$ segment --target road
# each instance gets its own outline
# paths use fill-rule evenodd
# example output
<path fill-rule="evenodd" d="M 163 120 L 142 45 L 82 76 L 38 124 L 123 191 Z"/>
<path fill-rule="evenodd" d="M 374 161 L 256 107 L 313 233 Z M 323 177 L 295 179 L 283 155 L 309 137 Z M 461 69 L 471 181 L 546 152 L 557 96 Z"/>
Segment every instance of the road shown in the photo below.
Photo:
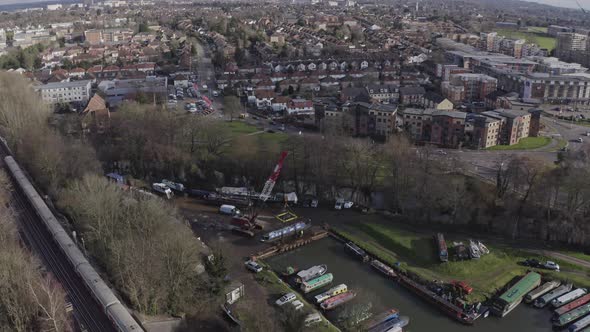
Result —
<path fill-rule="evenodd" d="M 91 293 L 86 287 L 83 281 L 78 275 L 47 229 L 44 226 L 41 220 L 34 211 L 23 193 L 19 190 L 15 184 L 11 203 L 11 207 L 16 211 L 20 231 L 24 236 L 25 241 L 32 251 L 39 257 L 47 268 L 55 277 L 65 290 L 74 308 L 74 315 L 78 323 L 83 324 L 88 331 L 104 332 L 114 331 L 114 328 L 99 304 L 94 299 Z M 4 153 L 0 153 L 4 157 Z"/>

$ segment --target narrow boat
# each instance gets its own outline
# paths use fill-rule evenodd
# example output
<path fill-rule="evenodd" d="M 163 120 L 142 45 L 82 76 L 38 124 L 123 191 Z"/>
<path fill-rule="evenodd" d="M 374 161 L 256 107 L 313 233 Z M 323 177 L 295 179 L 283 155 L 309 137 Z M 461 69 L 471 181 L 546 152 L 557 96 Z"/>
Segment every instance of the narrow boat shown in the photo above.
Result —
<path fill-rule="evenodd" d="M 469 240 L 469 252 L 471 259 L 479 259 L 481 255 L 481 253 L 479 247 L 473 240 Z"/>
<path fill-rule="evenodd" d="M 297 277 L 299 281 L 299 282 L 303 282 L 308 281 L 314 279 L 323 275 L 327 272 L 327 266 L 325 265 L 317 265 L 305 270 L 300 271 L 297 273 Z"/>
<path fill-rule="evenodd" d="M 575 309 L 580 306 L 590 302 L 590 294 L 586 294 L 586 295 L 579 298 L 555 310 L 554 313 L 555 316 L 560 316 L 571 310 Z"/>
<path fill-rule="evenodd" d="M 556 308 L 569 303 L 583 296 L 587 293 L 586 289 L 579 288 L 579 289 L 574 290 L 554 299 L 550 302 L 554 309 L 555 308 Z"/>
<path fill-rule="evenodd" d="M 546 294 L 534 301 L 534 306 L 538 308 L 542 308 L 544 307 L 550 302 L 554 299 L 568 292 L 572 289 L 573 285 L 571 284 L 566 284 L 560 286 L 549 293 Z"/>
<path fill-rule="evenodd" d="M 447 262 L 448 260 L 448 251 L 446 242 L 442 233 L 438 233 L 434 236 L 435 244 L 436 242 L 437 252 L 438 256 L 441 262 Z"/>
<path fill-rule="evenodd" d="M 590 313 L 590 304 L 586 304 L 564 314 L 553 320 L 553 325 L 557 327 L 563 327 L 570 323 L 571 323 L 580 318 Z"/>
<path fill-rule="evenodd" d="M 365 251 L 352 242 L 347 242 L 345 248 L 357 256 L 363 261 L 367 261 L 369 258 L 369 257 Z"/>
<path fill-rule="evenodd" d="M 339 285 L 334 287 L 320 294 L 315 296 L 316 303 L 320 303 L 336 295 L 347 292 L 348 290 L 346 285 L 345 284 L 341 284 Z"/>
<path fill-rule="evenodd" d="M 385 322 L 399 317 L 399 312 L 397 309 L 393 308 L 391 309 L 386 311 L 373 317 L 365 324 L 363 325 L 366 327 L 365 331 Z"/>
<path fill-rule="evenodd" d="M 372 260 L 371 264 L 374 268 L 388 276 L 392 277 L 396 277 L 397 276 L 393 269 L 385 264 L 378 260 L 374 259 L 375 260 Z"/>
<path fill-rule="evenodd" d="M 583 330 L 585 331 L 590 329 L 590 315 L 588 315 L 569 326 L 568 331 L 569 332 L 579 332 Z"/>
<path fill-rule="evenodd" d="M 324 310 L 330 310 L 335 308 L 338 306 L 350 301 L 351 300 L 356 297 L 356 293 L 354 292 L 349 291 L 332 297 L 324 301 L 320 304 L 320 307 Z"/>
<path fill-rule="evenodd" d="M 532 302 L 541 296 L 552 290 L 557 287 L 562 283 L 558 281 L 548 281 L 527 294 L 524 299 L 525 303 L 530 303 Z"/>
<path fill-rule="evenodd" d="M 329 284 L 333 281 L 333 276 L 330 272 L 326 274 L 311 280 L 302 282 L 301 285 L 301 289 L 304 293 L 308 293 L 316 289 L 320 288 Z"/>
<path fill-rule="evenodd" d="M 503 317 L 520 304 L 524 296 L 532 290 L 540 285 L 541 279 L 541 275 L 535 272 L 530 272 L 523 277 L 515 284 L 500 296 L 493 300 L 491 309 L 494 314 Z"/>
<path fill-rule="evenodd" d="M 380 324 L 368 330 L 370 332 L 385 332 L 397 329 L 398 328 L 402 328 L 408 325 L 409 323 L 409 317 L 405 316 L 401 316 L 396 318 L 395 318 Z"/>

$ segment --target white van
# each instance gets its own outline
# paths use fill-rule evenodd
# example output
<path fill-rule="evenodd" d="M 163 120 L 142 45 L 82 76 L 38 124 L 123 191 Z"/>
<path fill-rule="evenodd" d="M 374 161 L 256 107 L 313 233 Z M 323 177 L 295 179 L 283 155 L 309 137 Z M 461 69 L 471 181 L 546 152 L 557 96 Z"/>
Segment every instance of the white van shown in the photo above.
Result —
<path fill-rule="evenodd" d="M 306 327 L 313 325 L 322 321 L 322 318 L 320 314 L 318 313 L 312 313 L 314 314 L 309 314 L 305 319 L 304 323 Z"/>
<path fill-rule="evenodd" d="M 219 209 L 219 211 L 221 214 L 232 215 L 230 216 L 240 215 L 240 212 L 235 206 L 231 205 L 221 205 Z"/>

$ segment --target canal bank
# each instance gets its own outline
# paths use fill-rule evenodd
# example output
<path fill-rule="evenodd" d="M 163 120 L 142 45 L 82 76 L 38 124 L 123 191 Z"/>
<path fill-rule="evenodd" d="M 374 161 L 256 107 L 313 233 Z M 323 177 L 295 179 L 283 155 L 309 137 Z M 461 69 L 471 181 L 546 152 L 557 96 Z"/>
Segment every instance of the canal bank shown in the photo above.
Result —
<path fill-rule="evenodd" d="M 326 314 L 331 321 L 337 321 L 339 317 L 352 303 L 364 301 L 373 303 L 371 311 L 375 314 L 391 308 L 397 308 L 401 314 L 410 317 L 410 324 L 404 331 L 438 331 L 443 332 L 475 330 L 483 332 L 504 331 L 532 332 L 537 331 L 551 331 L 550 318 L 550 313 L 545 310 L 536 310 L 524 305 L 519 306 L 506 317 L 502 319 L 491 317 L 477 319 L 475 328 L 463 325 L 452 320 L 440 312 L 437 308 L 426 302 L 397 283 L 375 271 L 369 264 L 363 263 L 345 250 L 343 244 L 331 238 L 325 238 L 296 249 L 268 258 L 264 260 L 276 271 L 284 271 L 289 265 L 302 269 L 315 265 L 328 264 L 328 271 L 334 275 L 332 286 L 344 283 L 359 294 L 358 299 Z M 326 289 L 323 289 L 305 296 L 312 302 L 313 296 Z"/>

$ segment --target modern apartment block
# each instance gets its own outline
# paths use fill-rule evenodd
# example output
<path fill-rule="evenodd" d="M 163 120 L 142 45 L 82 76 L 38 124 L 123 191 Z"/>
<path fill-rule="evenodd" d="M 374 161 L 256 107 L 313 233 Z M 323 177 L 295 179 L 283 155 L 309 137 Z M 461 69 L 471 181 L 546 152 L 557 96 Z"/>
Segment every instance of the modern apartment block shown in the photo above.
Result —
<path fill-rule="evenodd" d="M 448 82 L 444 82 L 441 86 L 443 95 L 454 103 L 481 101 L 483 101 L 486 96 L 497 89 L 497 79 L 483 74 L 463 73 L 461 74 L 452 75 Z"/>
<path fill-rule="evenodd" d="M 408 133 L 411 139 L 417 142 L 433 144 L 446 147 L 457 147 L 464 141 L 465 123 L 467 113 L 454 111 L 443 111 L 432 109 L 423 109 L 407 108 L 401 112 L 402 125 L 404 130 Z"/>
<path fill-rule="evenodd" d="M 483 112 L 482 115 L 500 121 L 498 140 L 498 143 L 504 145 L 510 145 L 517 144 L 522 138 L 529 137 L 529 133 L 531 124 L 531 115 L 529 112 L 523 111 L 500 109 Z"/>
<path fill-rule="evenodd" d="M 343 112 L 346 117 L 345 126 L 350 135 L 355 136 L 364 136 L 381 137 L 386 138 L 393 133 L 396 127 L 396 123 L 397 105 L 393 104 L 386 104 L 359 102 L 353 102 L 343 105 Z"/>

